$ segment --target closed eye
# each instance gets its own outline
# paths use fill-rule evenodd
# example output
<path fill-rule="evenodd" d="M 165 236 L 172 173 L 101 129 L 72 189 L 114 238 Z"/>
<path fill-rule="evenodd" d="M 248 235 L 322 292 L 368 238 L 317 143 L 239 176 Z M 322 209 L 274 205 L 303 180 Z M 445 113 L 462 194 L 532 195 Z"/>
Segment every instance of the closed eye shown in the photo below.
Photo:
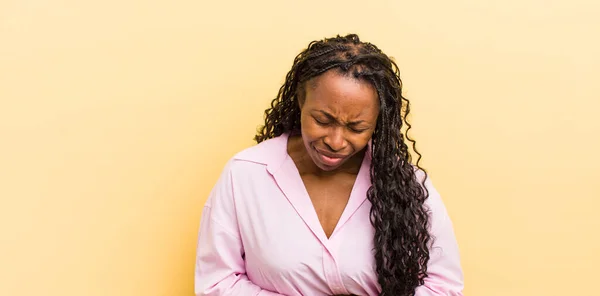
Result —
<path fill-rule="evenodd" d="M 368 130 L 367 128 L 360 128 L 350 127 L 350 130 L 356 133 L 362 133 Z"/>
<path fill-rule="evenodd" d="M 352 131 L 356 133 L 361 133 L 366 131 L 370 128 L 364 124 L 364 121 L 359 121 L 357 122 L 352 122 L 348 124 L 348 128 Z"/>
<path fill-rule="evenodd" d="M 328 122 L 330 121 L 326 120 L 319 119 L 315 117 L 313 117 L 313 118 L 317 124 L 322 125 L 327 125 L 330 123 Z"/>

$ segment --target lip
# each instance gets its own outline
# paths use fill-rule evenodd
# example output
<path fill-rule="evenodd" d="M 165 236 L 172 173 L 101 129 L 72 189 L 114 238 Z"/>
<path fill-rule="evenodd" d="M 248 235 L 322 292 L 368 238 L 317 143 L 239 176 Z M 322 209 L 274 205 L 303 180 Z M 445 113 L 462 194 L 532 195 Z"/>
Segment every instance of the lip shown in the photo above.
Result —
<path fill-rule="evenodd" d="M 345 155 L 335 154 L 324 152 L 320 150 L 315 148 L 315 150 L 319 156 L 319 160 L 324 164 L 328 166 L 335 166 L 340 164 L 347 156 Z"/>

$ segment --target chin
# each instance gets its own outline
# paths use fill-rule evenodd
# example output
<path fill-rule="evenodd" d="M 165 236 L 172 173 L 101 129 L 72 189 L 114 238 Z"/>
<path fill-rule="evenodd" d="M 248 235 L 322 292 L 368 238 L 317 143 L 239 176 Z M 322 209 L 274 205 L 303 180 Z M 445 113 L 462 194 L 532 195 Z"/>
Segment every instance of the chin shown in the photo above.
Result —
<path fill-rule="evenodd" d="M 316 164 L 321 170 L 326 171 L 328 172 L 333 171 L 340 167 L 341 166 L 329 167 L 331 166 L 326 166 L 322 164 Z"/>

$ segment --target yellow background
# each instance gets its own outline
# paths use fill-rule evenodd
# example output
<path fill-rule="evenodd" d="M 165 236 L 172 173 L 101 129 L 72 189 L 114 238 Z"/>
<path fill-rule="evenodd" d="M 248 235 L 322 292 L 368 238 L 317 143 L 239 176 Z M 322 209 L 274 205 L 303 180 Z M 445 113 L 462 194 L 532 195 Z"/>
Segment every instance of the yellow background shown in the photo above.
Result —
<path fill-rule="evenodd" d="M 600 53 L 600 4 L 596 1 L 507 0 L 503 1 L 196 1 L 86 1 L 0 0 L 0 295 L 90 295 L 157 296 L 193 294 L 193 269 L 197 231 L 202 205 L 226 160 L 239 150 L 251 145 L 256 126 L 261 123 L 263 111 L 274 97 L 295 55 L 313 39 L 353 32 L 374 43 L 397 60 L 413 110 L 414 136 L 454 221 L 466 279 L 466 295 L 596 295 L 600 260 L 600 168 L 600 119 Z"/>

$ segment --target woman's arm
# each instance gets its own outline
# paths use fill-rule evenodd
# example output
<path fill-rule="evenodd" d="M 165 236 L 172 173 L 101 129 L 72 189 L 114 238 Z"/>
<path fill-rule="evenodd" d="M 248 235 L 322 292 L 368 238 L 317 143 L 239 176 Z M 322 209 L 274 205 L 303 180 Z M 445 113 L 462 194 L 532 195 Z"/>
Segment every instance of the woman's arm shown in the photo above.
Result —
<path fill-rule="evenodd" d="M 203 212 L 200 226 L 195 269 L 195 296 L 224 295 L 282 295 L 264 290 L 250 281 L 246 274 L 243 256 L 244 252 L 239 231 L 233 198 L 233 185 L 230 171 L 231 161 L 225 168 L 216 185 L 211 192 Z"/>
<path fill-rule="evenodd" d="M 431 231 L 433 242 L 430 252 L 430 259 L 428 263 L 428 276 L 424 280 L 424 284 L 416 289 L 416 296 L 462 296 L 462 293 L 464 285 L 463 274 L 460 263 L 459 251 L 454 232 L 452 223 L 439 194 L 428 179 L 425 185 L 429 192 L 429 197 L 426 203 L 431 212 Z"/>

